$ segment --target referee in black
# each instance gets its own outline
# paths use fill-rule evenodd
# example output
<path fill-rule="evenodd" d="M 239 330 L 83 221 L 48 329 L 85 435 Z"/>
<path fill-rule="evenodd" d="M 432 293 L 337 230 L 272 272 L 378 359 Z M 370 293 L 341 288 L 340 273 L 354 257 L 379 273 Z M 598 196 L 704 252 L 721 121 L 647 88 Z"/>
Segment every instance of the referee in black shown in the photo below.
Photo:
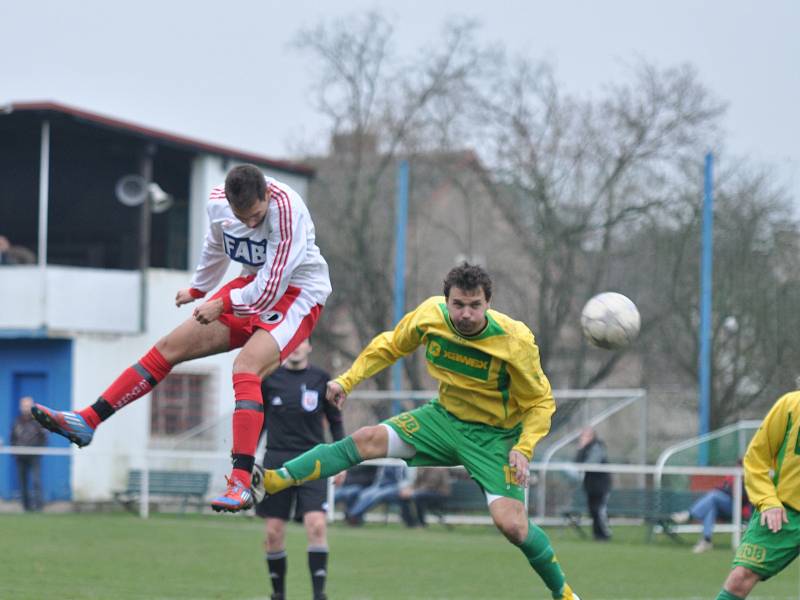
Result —
<path fill-rule="evenodd" d="M 325 371 L 309 364 L 310 343 L 307 339 L 289 355 L 283 365 L 262 381 L 265 415 L 266 451 L 263 461 L 264 469 L 279 468 L 287 461 L 325 441 L 323 431 L 323 419 L 327 420 L 333 440 L 337 441 L 345 437 L 341 413 L 333 404 L 325 401 L 326 385 L 330 377 Z M 308 563 L 313 589 L 313 600 L 326 600 L 325 589 L 328 553 L 326 517 L 327 499 L 327 479 L 318 479 L 265 498 L 256 506 L 256 513 L 266 520 L 266 561 L 273 588 L 272 600 L 285 600 L 285 576 L 287 569 L 287 556 L 285 548 L 285 528 L 294 507 L 294 520 L 304 522 L 308 541 Z"/>

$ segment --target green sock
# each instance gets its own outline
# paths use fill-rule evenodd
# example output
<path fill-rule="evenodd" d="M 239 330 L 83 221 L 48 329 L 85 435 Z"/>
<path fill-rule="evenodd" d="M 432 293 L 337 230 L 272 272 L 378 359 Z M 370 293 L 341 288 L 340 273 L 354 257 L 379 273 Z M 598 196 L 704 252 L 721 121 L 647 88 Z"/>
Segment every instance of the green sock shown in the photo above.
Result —
<path fill-rule="evenodd" d="M 549 539 L 542 529 L 530 522 L 528 534 L 524 542 L 518 546 L 526 557 L 533 568 L 556 598 L 562 595 L 566 581 L 565 576 L 550 544 Z"/>
<path fill-rule="evenodd" d="M 744 599 L 729 592 L 723 589 L 716 598 L 716 600 L 744 600 Z"/>
<path fill-rule="evenodd" d="M 329 444 L 320 444 L 308 451 L 284 464 L 284 468 L 293 479 L 299 482 L 303 482 L 331 476 L 359 463 L 363 460 L 352 437 L 348 436 L 340 441 Z"/>

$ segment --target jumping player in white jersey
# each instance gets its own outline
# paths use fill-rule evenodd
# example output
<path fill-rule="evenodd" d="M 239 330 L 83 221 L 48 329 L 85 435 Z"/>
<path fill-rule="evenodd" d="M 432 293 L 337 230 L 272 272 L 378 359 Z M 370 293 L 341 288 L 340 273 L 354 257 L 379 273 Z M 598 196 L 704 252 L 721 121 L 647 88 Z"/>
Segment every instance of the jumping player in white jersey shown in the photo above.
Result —
<path fill-rule="evenodd" d="M 44 427 L 69 439 L 80 447 L 89 445 L 98 425 L 126 405 L 147 393 L 162 380 L 176 364 L 242 347 L 233 364 L 233 384 L 236 402 L 233 417 L 233 469 L 225 492 L 211 502 L 213 510 L 235 512 L 252 506 L 251 477 L 256 449 L 264 418 L 261 382 L 312 332 L 331 289 L 327 264 L 315 243 L 315 229 L 308 210 L 300 196 L 287 185 L 267 177 L 254 165 L 241 165 L 230 170 L 223 185 L 213 188 L 208 205 L 209 227 L 201 257 L 190 286 L 177 292 L 175 302 L 177 307 L 203 297 L 222 280 L 231 259 L 242 264 L 242 275 L 227 283 L 208 301 L 194 309 L 193 316 L 157 342 L 140 360 L 121 374 L 94 404 L 76 412 L 53 410 L 37 404 L 31 412 Z"/>

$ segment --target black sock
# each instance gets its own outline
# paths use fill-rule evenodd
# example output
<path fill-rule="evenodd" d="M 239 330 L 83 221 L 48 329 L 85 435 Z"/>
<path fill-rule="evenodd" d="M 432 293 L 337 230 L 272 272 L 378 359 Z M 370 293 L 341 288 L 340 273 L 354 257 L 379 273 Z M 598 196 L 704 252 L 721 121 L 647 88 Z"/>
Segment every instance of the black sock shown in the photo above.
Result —
<path fill-rule="evenodd" d="M 114 414 L 114 410 L 108 402 L 104 398 L 100 397 L 91 407 L 99 417 L 100 421 L 104 421 Z"/>
<path fill-rule="evenodd" d="M 308 547 L 308 564 L 312 582 L 314 598 L 324 593 L 327 573 L 328 547 L 323 546 Z"/>
<path fill-rule="evenodd" d="M 251 473 L 254 467 L 255 461 L 255 457 L 251 455 L 241 454 L 232 454 L 231 457 L 232 457 L 233 469 L 238 469 Z"/>
<path fill-rule="evenodd" d="M 287 568 L 287 555 L 285 550 L 277 552 L 268 552 L 266 556 L 267 566 L 272 585 L 273 592 L 277 594 L 285 594 L 285 576 Z"/>

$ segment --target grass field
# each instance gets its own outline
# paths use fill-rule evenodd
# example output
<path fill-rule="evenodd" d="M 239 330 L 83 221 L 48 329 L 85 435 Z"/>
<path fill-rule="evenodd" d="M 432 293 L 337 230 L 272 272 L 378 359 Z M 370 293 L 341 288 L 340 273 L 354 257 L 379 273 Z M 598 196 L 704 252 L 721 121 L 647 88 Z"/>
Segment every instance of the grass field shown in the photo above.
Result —
<path fill-rule="evenodd" d="M 257 519 L 228 516 L 155 516 L 146 521 L 124 514 L 17 514 L 0 516 L 0 599 L 13 599 L 241 599 L 269 598 L 268 583 L 263 559 L 261 522 Z M 409 531 L 394 525 L 370 525 L 355 529 L 336 524 L 330 534 L 331 557 L 328 590 L 330 600 L 407 599 L 440 600 L 471 599 L 548 599 L 548 594 L 520 554 L 489 527 L 458 527 L 450 531 L 439 526 Z M 548 530 L 571 583 L 584 600 L 714 599 L 729 568 L 731 552 L 722 538 L 714 551 L 694 557 L 689 546 L 678 546 L 666 540 L 645 545 L 640 528 L 616 528 L 614 542 L 602 545 L 580 540 L 569 529 Z M 288 596 L 293 600 L 311 597 L 303 530 L 291 525 L 287 542 L 289 557 Z M 792 566 L 779 576 L 758 586 L 752 600 L 798 600 L 800 593 L 797 565 Z"/>

